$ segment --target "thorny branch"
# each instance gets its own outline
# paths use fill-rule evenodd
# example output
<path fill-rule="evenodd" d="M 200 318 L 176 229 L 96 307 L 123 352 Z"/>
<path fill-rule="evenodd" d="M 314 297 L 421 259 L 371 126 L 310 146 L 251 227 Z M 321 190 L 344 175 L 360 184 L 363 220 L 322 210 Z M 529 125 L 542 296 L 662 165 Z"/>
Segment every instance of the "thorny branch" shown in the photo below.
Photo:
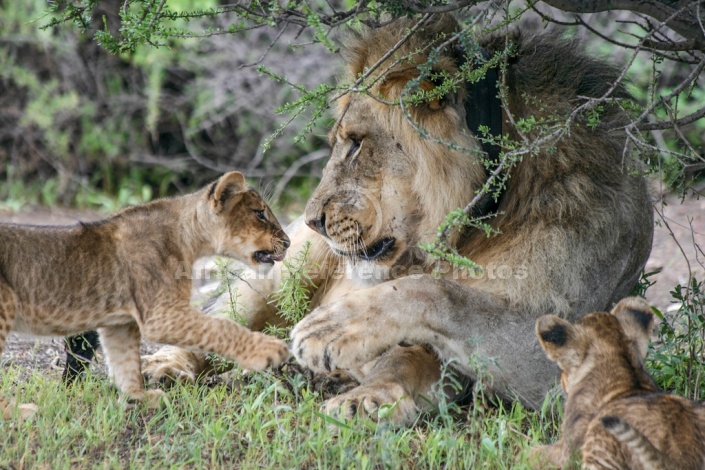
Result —
<path fill-rule="evenodd" d="M 701 24 L 703 20 L 702 13 L 699 8 L 703 1 L 699 0 L 688 2 L 674 2 L 659 0 L 585 0 L 581 1 L 565 0 L 543 0 L 543 2 L 562 11 L 581 14 L 620 10 L 643 14 L 652 17 L 683 37 L 695 41 L 701 51 L 705 45 Z"/>
<path fill-rule="evenodd" d="M 675 156 L 683 163 L 683 172 L 698 173 L 703 160 L 701 144 L 693 139 L 693 129 L 705 116 L 705 106 L 700 106 L 692 93 L 698 90 L 705 63 L 705 1 L 699 0 L 674 2 L 662 0 L 592 0 L 578 2 L 565 0 L 511 0 L 484 2 L 477 0 L 426 1 L 414 0 L 361 0 L 354 2 L 327 0 L 323 2 L 282 2 L 263 0 L 237 0 L 212 10 L 174 13 L 164 0 L 144 2 L 133 0 L 129 3 L 132 9 L 145 5 L 142 16 L 136 18 L 142 37 L 149 37 L 149 31 L 170 19 L 191 20 L 194 26 L 206 28 L 198 34 L 175 28 L 171 37 L 194 36 L 212 38 L 229 34 L 240 34 L 251 29 L 274 30 L 253 60 L 241 62 L 240 66 L 245 67 L 275 60 L 270 54 L 276 45 L 280 50 L 291 37 L 286 28 L 293 24 L 298 31 L 296 37 L 304 31 L 310 32 L 304 40 L 327 41 L 334 29 L 355 21 L 374 27 L 389 22 L 392 15 L 414 15 L 418 20 L 402 40 L 351 84 L 323 91 L 327 106 L 348 92 L 366 93 L 374 83 L 368 80 L 372 75 L 383 76 L 385 72 L 379 70 L 385 62 L 398 63 L 394 55 L 405 42 L 435 14 L 451 12 L 465 20 L 466 31 L 495 30 L 512 26 L 516 19 L 509 16 L 510 6 L 534 10 L 542 20 L 563 28 L 568 27 L 616 46 L 618 54 L 626 54 L 625 66 L 619 79 L 604 97 L 584 99 L 564 124 L 568 129 L 584 112 L 615 101 L 611 94 L 633 68 L 640 68 L 644 57 L 663 64 L 658 71 L 678 70 L 676 77 L 658 84 L 653 78 L 655 94 L 640 111 L 625 108 L 625 117 L 631 112 L 626 128 L 629 139 L 640 148 L 666 156 Z M 192 124 L 181 120 L 186 152 L 201 165 L 217 171 L 228 166 L 226 159 L 206 156 L 192 137 Z M 310 149 L 276 172 L 287 176 L 318 159 L 310 159 Z M 308 89 L 290 75 L 301 67 L 288 67 L 284 83 L 290 83 L 303 97 Z M 74 17 L 64 19 L 77 21 L 86 16 L 85 6 L 71 1 L 60 1 L 60 5 L 73 7 Z M 497 9 L 498 4 L 504 7 L 504 17 L 489 19 L 483 12 Z M 227 119 L 227 110 L 213 122 L 204 121 L 201 127 L 215 125 Z M 259 150 L 255 159 L 258 165 L 267 163 Z M 126 40 L 127 31 L 123 28 L 117 39 Z M 249 167 L 250 172 L 267 172 L 260 168 Z M 283 123 L 294 122 L 294 116 Z M 667 143 L 668 149 L 660 148 Z"/>

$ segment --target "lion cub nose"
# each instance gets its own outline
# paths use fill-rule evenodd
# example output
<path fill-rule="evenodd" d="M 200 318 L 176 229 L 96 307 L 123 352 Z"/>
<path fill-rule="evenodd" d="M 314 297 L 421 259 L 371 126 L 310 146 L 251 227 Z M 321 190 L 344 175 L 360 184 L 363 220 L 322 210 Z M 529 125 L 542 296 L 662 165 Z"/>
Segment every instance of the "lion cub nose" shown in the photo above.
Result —
<path fill-rule="evenodd" d="M 287 238 L 285 239 L 283 239 L 282 242 L 283 249 L 285 250 L 289 248 L 291 244 L 289 239 Z"/>
<path fill-rule="evenodd" d="M 327 236 L 327 232 L 325 226 L 326 218 L 325 213 L 321 213 L 320 218 L 316 219 L 311 219 L 306 222 L 309 227 L 323 236 Z"/>

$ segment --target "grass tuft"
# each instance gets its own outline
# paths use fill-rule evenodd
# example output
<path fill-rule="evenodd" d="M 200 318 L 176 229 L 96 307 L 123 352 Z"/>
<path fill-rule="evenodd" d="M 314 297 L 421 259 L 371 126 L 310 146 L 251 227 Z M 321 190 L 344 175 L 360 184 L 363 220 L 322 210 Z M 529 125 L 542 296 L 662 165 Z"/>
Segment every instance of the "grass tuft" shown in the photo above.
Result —
<path fill-rule="evenodd" d="M 158 410 L 150 410 L 141 405 L 130 405 L 122 401 L 102 376 L 94 375 L 71 389 L 65 389 L 58 379 L 35 372 L 18 387 L 19 370 L 12 366 L 3 375 L 1 392 L 39 405 L 40 411 L 27 422 L 0 421 L 0 466 L 33 468 L 47 466 L 53 469 L 82 468 L 174 467 L 179 468 L 333 468 L 337 467 L 374 468 L 469 468 L 481 464 L 486 468 L 523 468 L 528 449 L 540 440 L 547 425 L 555 431 L 556 422 L 517 405 L 493 408 L 480 419 L 473 418 L 470 407 L 451 407 L 452 413 L 423 417 L 412 428 L 398 428 L 385 423 L 378 424 L 362 417 L 344 423 L 319 412 L 323 397 L 299 376 L 267 373 L 245 375 L 238 371 L 227 375 L 213 386 L 177 386 L 168 391 L 164 406 Z"/>
<path fill-rule="evenodd" d="M 468 406 L 440 400 L 433 413 L 420 417 L 413 427 L 401 428 L 359 417 L 345 423 L 321 413 L 320 408 L 328 394 L 297 366 L 289 365 L 275 371 L 247 375 L 237 369 L 200 386 L 178 385 L 168 391 L 164 406 L 157 410 L 124 403 L 102 374 L 89 375 L 85 381 L 67 390 L 61 383 L 57 373 L 28 372 L 11 365 L 0 376 L 0 393 L 39 405 L 39 412 L 26 422 L 0 420 L 0 468 L 215 468 L 436 468 L 524 469 L 531 446 L 556 442 L 563 416 L 560 394 L 548 396 L 540 410 L 531 411 L 518 404 L 493 403 L 477 386 Z M 673 290 L 680 309 L 660 327 L 647 362 L 650 371 L 666 390 L 703 399 L 703 283 L 693 280 Z M 286 297 L 297 308 L 307 297 L 295 289 L 288 289 Z M 306 258 L 304 254 L 289 266 L 291 273 L 302 273 Z M 450 369 L 444 369 L 444 382 L 452 387 L 455 382 Z M 483 370 L 483 362 L 477 357 L 476 369 Z"/>

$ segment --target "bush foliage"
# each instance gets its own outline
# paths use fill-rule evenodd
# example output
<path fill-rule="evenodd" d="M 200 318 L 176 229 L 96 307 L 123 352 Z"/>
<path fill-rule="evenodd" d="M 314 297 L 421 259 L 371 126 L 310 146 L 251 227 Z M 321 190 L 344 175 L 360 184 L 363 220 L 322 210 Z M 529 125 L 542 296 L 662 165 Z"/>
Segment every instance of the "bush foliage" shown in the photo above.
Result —
<path fill-rule="evenodd" d="M 139 45 L 115 55 L 98 45 L 96 33 L 119 32 L 120 18 L 116 15 L 123 1 L 104 1 L 93 5 L 80 29 L 71 25 L 45 27 L 54 16 L 47 13 L 45 1 L 0 4 L 0 56 L 3 66 L 0 72 L 0 164 L 0 199 L 11 197 L 11 184 L 51 183 L 54 197 L 42 196 L 38 202 L 95 205 L 93 190 L 117 196 L 121 188 L 128 188 L 135 201 L 193 188 L 229 169 L 240 169 L 266 186 L 273 178 L 281 177 L 292 164 L 323 146 L 320 119 L 312 124 L 316 134 L 305 141 L 293 142 L 294 126 L 283 130 L 283 135 L 264 157 L 262 143 L 289 118 L 273 111 L 296 97 L 292 91 L 263 76 L 255 65 L 266 50 L 272 70 L 308 87 L 331 81 L 335 71 L 331 58 L 322 47 L 295 48 L 295 42 L 307 42 L 309 36 L 284 32 L 279 44 L 268 49 L 274 34 L 264 30 L 253 31 L 237 40 L 217 35 L 201 40 L 185 40 L 165 48 Z M 297 185 L 310 187 L 319 171 L 323 153 L 288 178 L 298 178 Z M 54 7 L 64 14 L 72 8 L 59 2 Z M 170 2 L 173 8 L 187 7 L 191 2 Z"/>

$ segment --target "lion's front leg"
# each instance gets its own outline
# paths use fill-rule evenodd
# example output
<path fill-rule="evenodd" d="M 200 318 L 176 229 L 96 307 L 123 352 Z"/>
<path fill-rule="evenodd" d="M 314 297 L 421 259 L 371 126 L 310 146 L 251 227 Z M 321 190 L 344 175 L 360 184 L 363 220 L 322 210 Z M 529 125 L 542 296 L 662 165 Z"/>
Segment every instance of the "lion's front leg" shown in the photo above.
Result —
<path fill-rule="evenodd" d="M 355 371 L 391 348 L 400 344 L 431 344 L 442 357 L 447 359 L 470 355 L 463 346 L 473 330 L 473 313 L 466 310 L 473 304 L 465 304 L 462 289 L 458 284 L 425 276 L 395 280 L 345 295 L 337 300 L 319 307 L 297 324 L 291 333 L 292 351 L 299 361 L 316 372 L 327 372 L 337 369 Z M 480 292 L 475 295 L 483 300 L 484 315 L 489 310 L 498 315 L 500 308 L 492 304 L 492 298 Z M 474 329 L 477 334 L 482 334 L 482 330 Z"/>
<path fill-rule="evenodd" d="M 545 357 L 533 332 L 534 315 L 527 312 L 514 312 L 493 295 L 453 281 L 433 279 L 430 275 L 389 281 L 371 288 L 354 292 L 317 309 L 299 323 L 291 333 L 293 354 L 305 366 L 320 372 L 343 369 L 359 376 L 363 366 L 399 344 L 429 344 L 442 361 L 454 360 L 454 367 L 473 380 L 481 371 L 483 382 L 494 392 L 505 398 L 518 400 L 531 407 L 539 407 L 546 393 L 556 382 L 557 370 Z"/>
<path fill-rule="evenodd" d="M 375 360 L 361 368 L 364 376 L 359 377 L 360 385 L 349 391 L 328 400 L 325 405 L 326 413 L 344 419 L 349 419 L 358 414 L 363 414 L 373 419 L 386 418 L 397 424 L 406 425 L 414 421 L 420 410 L 426 409 L 436 401 L 432 393 L 432 386 L 439 380 L 441 364 L 436 355 L 426 347 L 421 345 L 405 347 L 398 346 L 391 349 Z"/>
<path fill-rule="evenodd" d="M 143 374 L 152 382 L 169 385 L 176 381 L 195 383 L 198 378 L 227 371 L 228 363 L 224 361 L 219 361 L 203 353 L 174 346 L 164 346 L 153 354 L 142 357 Z M 268 296 L 274 289 L 278 276 L 273 279 L 251 280 L 248 285 L 243 282 L 237 282 L 237 306 L 241 309 L 248 328 L 255 331 L 261 330 L 269 323 L 278 324 L 282 321 L 277 315 L 276 309 L 268 303 Z M 213 317 L 228 317 L 229 312 L 232 308 L 230 294 L 226 292 L 208 302 L 204 308 L 204 322 L 205 315 Z"/>

